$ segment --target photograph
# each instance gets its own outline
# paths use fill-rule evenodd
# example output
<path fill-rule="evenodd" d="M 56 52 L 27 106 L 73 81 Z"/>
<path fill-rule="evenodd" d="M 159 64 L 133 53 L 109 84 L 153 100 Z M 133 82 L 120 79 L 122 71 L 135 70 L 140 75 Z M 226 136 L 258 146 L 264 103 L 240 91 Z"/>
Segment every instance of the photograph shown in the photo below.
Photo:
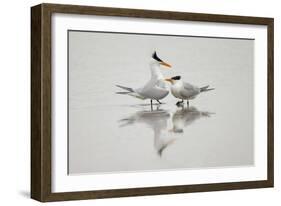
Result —
<path fill-rule="evenodd" d="M 31 198 L 43 202 L 155 195 L 250 189 L 274 187 L 274 18 L 268 17 L 208 13 L 194 13 L 190 11 L 148 10 L 143 9 L 43 3 L 31 7 L 31 184 Z"/>
<path fill-rule="evenodd" d="M 254 150 L 254 52 L 255 38 L 231 38 L 225 37 L 136 33 L 78 30 L 67 30 L 67 83 L 68 158 L 68 175 L 82 175 L 116 173 L 126 173 L 219 168 L 226 168 L 247 167 L 255 165 Z"/>

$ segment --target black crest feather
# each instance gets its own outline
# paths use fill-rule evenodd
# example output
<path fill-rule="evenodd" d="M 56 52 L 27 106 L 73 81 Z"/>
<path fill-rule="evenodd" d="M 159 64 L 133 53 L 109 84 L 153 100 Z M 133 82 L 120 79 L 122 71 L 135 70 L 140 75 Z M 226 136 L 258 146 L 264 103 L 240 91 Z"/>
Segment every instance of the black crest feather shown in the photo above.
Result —
<path fill-rule="evenodd" d="M 157 55 L 156 51 L 155 51 L 152 56 L 152 58 L 160 62 L 163 62 Z"/>
<path fill-rule="evenodd" d="M 170 79 L 176 80 L 180 80 L 181 78 L 181 76 L 175 76 Z"/>

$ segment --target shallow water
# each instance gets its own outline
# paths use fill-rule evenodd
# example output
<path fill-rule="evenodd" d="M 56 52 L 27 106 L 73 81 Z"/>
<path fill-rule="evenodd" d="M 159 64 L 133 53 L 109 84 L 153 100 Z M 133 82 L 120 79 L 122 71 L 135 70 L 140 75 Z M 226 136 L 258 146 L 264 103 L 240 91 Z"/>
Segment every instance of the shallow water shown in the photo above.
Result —
<path fill-rule="evenodd" d="M 124 35 L 117 36 L 89 33 L 74 32 L 70 34 L 69 73 L 69 174 L 76 174 L 162 170 L 219 167 L 233 167 L 254 165 L 253 102 L 253 41 L 197 38 L 179 38 L 146 36 Z M 151 107 L 148 100 L 139 100 L 130 96 L 114 94 L 119 90 L 114 84 L 135 87 L 141 86 L 149 79 L 148 56 L 153 48 L 158 48 L 160 56 L 174 66 L 172 70 L 163 70 L 164 76 L 174 76 L 180 74 L 185 81 L 201 86 L 210 85 L 216 90 L 200 94 L 195 100 L 190 101 L 190 106 L 178 107 L 174 104 L 178 101 L 171 94 L 166 98 L 162 100 L 162 105 L 155 104 Z M 142 46 L 132 50 L 131 44 L 137 41 Z M 105 55 L 110 57 L 105 60 Z"/>

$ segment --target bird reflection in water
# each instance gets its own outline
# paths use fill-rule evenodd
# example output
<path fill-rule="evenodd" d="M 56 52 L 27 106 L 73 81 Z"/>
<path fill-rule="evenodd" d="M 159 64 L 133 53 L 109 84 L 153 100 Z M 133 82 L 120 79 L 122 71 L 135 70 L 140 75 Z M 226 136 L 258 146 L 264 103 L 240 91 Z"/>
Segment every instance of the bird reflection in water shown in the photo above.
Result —
<path fill-rule="evenodd" d="M 174 141 L 174 138 L 167 135 L 168 121 L 169 120 L 171 115 L 170 114 L 167 110 L 160 109 L 159 105 L 156 110 L 145 110 L 139 111 L 132 115 L 127 118 L 125 118 L 120 120 L 121 124 L 120 127 L 122 127 L 135 124 L 136 123 L 142 123 L 146 125 L 147 127 L 152 129 L 154 134 L 154 146 L 160 156 L 161 156 L 164 149 L 170 144 Z"/>
<path fill-rule="evenodd" d="M 186 108 L 182 107 L 173 113 L 167 110 L 160 109 L 159 105 L 156 110 L 145 110 L 139 111 L 128 117 L 123 119 L 119 120 L 120 124 L 120 127 L 123 127 L 136 124 L 137 123 L 141 123 L 146 125 L 147 127 L 152 129 L 154 134 L 154 147 L 157 152 L 159 156 L 162 156 L 163 151 L 174 142 L 179 136 L 178 134 L 184 133 L 184 127 L 186 127 L 202 117 L 209 117 L 213 113 L 199 111 L 194 107 L 188 107 Z M 172 129 L 168 129 L 168 121 L 172 121 Z"/>
<path fill-rule="evenodd" d="M 184 132 L 183 128 L 188 126 L 192 124 L 197 120 L 203 117 L 210 117 L 210 116 L 215 113 L 211 113 L 206 111 L 200 111 L 195 107 L 186 107 L 186 108 L 182 106 L 182 107 L 175 112 L 174 113 L 172 116 L 173 127 L 171 131 L 175 133 L 182 133 Z"/>

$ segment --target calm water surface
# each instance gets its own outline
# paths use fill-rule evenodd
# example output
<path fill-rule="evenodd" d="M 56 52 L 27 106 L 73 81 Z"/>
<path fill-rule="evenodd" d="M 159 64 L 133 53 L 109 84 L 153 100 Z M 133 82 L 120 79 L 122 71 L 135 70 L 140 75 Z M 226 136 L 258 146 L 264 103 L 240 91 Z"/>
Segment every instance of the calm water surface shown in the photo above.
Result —
<path fill-rule="evenodd" d="M 99 34 L 83 32 L 71 32 L 69 37 L 69 174 L 83 174 L 117 172 L 125 172 L 220 167 L 231 167 L 254 165 L 253 152 L 254 137 L 253 130 L 253 90 L 254 86 L 253 73 L 253 52 L 254 42 L 249 40 L 212 39 L 208 38 L 186 38 L 158 36 Z M 153 105 L 152 111 L 148 100 L 144 101 L 128 96 L 114 94 L 119 90 L 115 84 L 133 87 L 140 87 L 150 78 L 149 64 L 150 56 L 156 47 L 158 55 L 173 66 L 171 70 L 162 70 L 164 77 L 181 75 L 183 80 L 199 86 L 211 85 L 216 90 L 204 93 L 190 103 L 190 107 L 176 107 L 177 100 L 171 95 L 161 101 L 165 103 L 161 105 Z"/>

